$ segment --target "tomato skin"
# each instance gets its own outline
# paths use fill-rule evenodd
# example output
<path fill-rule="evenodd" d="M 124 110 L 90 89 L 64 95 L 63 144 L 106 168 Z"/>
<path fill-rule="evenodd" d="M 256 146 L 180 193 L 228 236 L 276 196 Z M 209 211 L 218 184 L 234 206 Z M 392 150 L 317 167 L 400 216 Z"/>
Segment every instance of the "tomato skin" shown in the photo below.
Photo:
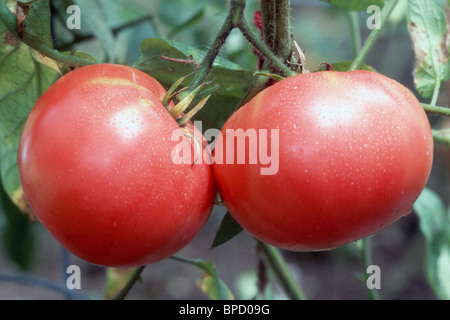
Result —
<path fill-rule="evenodd" d="M 205 164 L 187 165 L 174 164 L 171 158 L 171 151 L 178 142 L 171 140 L 171 133 L 179 127 L 159 101 L 166 91 L 155 79 L 131 67 L 109 64 L 100 64 L 77 69 L 60 78 L 39 98 L 31 112 L 23 129 L 18 152 L 18 166 L 25 198 L 41 223 L 61 244 L 74 254 L 92 263 L 105 266 L 135 266 L 148 264 L 164 259 L 186 246 L 199 232 L 207 220 L 214 204 L 215 188 L 211 166 Z"/>
<path fill-rule="evenodd" d="M 269 153 L 279 150 L 279 161 L 276 174 L 262 175 L 260 169 L 269 166 L 260 162 L 252 164 L 213 163 L 214 174 L 221 197 L 231 214 L 241 226 L 256 238 L 279 248 L 296 251 L 315 251 L 335 248 L 377 232 L 411 211 L 413 204 L 425 186 L 431 170 L 433 155 L 433 141 L 429 122 L 420 104 L 411 92 L 399 83 L 375 72 L 363 71 L 342 72 L 326 71 L 299 75 L 285 79 L 264 90 L 232 115 L 222 128 L 222 138 L 217 141 L 215 151 L 230 152 L 226 145 L 227 130 L 233 129 L 254 130 L 259 133 L 261 129 L 278 129 L 279 145 L 273 146 Z"/>

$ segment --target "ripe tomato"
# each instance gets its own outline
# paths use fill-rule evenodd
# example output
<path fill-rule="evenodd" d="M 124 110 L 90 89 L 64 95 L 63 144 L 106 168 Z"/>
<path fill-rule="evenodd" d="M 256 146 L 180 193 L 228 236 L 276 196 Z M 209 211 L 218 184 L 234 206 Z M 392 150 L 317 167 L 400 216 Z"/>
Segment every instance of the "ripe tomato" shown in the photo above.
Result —
<path fill-rule="evenodd" d="M 370 235 L 388 226 L 400 217 L 407 215 L 427 182 L 432 165 L 433 143 L 429 122 L 420 104 L 409 90 L 393 80 L 374 72 L 363 71 L 345 72 L 326 71 L 299 75 L 285 79 L 264 90 L 231 116 L 222 129 L 222 138 L 216 141 L 215 156 L 220 151 L 226 159 L 221 163 L 216 158 L 213 167 L 217 185 L 223 201 L 232 215 L 242 227 L 258 239 L 283 249 L 298 251 L 314 251 L 334 248 Z M 247 139 L 259 144 L 257 149 L 236 140 L 233 146 L 229 143 L 236 137 Z M 238 153 L 245 154 L 245 163 L 239 164 Z M 252 150 L 259 158 L 251 164 Z M 235 132 L 239 129 L 246 134 L 238 136 Z M 263 150 L 265 139 L 269 150 Z"/>
<path fill-rule="evenodd" d="M 168 257 L 188 244 L 205 224 L 214 203 L 215 191 L 212 168 L 205 164 L 175 164 L 171 158 L 172 149 L 180 143 L 171 139 L 172 132 L 180 128 L 159 101 L 166 91 L 156 80 L 144 73 L 130 67 L 110 64 L 98 64 L 77 69 L 60 78 L 38 99 L 27 120 L 22 133 L 18 154 L 18 165 L 25 198 L 41 223 L 63 246 L 79 257 L 95 264 L 107 266 L 134 266 L 152 263 Z"/>

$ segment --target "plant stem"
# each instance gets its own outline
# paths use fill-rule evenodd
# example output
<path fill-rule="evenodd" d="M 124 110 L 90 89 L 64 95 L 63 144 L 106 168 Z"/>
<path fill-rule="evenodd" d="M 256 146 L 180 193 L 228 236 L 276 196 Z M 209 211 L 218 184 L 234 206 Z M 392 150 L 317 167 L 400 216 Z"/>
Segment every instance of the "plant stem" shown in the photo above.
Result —
<path fill-rule="evenodd" d="M 372 260 L 372 255 L 370 245 L 370 241 L 369 237 L 367 237 L 362 239 L 357 243 L 359 247 L 359 249 L 362 259 L 364 270 L 363 269 L 364 280 L 364 284 L 367 286 L 368 274 L 366 272 L 368 268 L 372 263 L 371 258 Z M 367 287 L 367 295 L 368 299 L 373 300 L 378 300 L 379 298 L 377 291 L 373 289 L 370 289 Z"/>
<path fill-rule="evenodd" d="M 298 74 L 292 70 L 281 61 L 269 47 L 261 41 L 259 37 L 255 33 L 245 20 L 242 20 L 239 26 L 238 26 L 243 34 L 259 53 L 263 55 L 266 60 L 276 71 L 279 74 L 287 76 L 292 76 Z"/>
<path fill-rule="evenodd" d="M 305 300 L 306 298 L 304 294 L 300 288 L 297 284 L 284 259 L 279 249 L 258 240 L 259 247 L 264 254 L 279 280 L 282 286 L 289 297 L 294 300 Z"/>
<path fill-rule="evenodd" d="M 275 41 L 274 46 L 274 52 L 279 58 L 283 60 L 287 59 L 290 55 L 292 50 L 291 43 L 290 17 L 290 0 L 277 0 L 275 9 L 276 19 Z"/>
<path fill-rule="evenodd" d="M 390 14 L 396 5 L 399 0 L 392 0 L 387 2 L 381 12 L 381 24 L 380 28 L 374 28 L 370 33 L 361 49 L 358 52 L 356 56 L 348 70 L 349 71 L 357 70 L 360 66 L 378 38 L 383 27 Z"/>
<path fill-rule="evenodd" d="M 266 59 L 271 65 L 282 73 L 289 76 L 296 74 L 296 73 L 286 66 L 268 46 L 263 43 L 248 24 L 244 16 L 244 12 L 246 1 L 244 0 L 232 0 L 227 17 L 205 56 L 200 64 L 188 89 L 181 95 L 185 95 L 200 85 L 207 77 L 213 65 L 215 59 L 219 53 L 231 31 L 235 28 L 238 28 L 247 39 Z"/>
<path fill-rule="evenodd" d="M 433 91 L 433 94 L 430 103 L 431 105 L 435 105 L 439 96 L 440 90 L 441 81 L 439 77 L 436 77 L 435 79 L 435 83 Z"/>
<path fill-rule="evenodd" d="M 10 12 L 8 8 L 3 1 L 0 5 L 0 20 L 11 34 L 21 41 L 42 54 L 54 60 L 68 65 L 74 67 L 78 67 L 93 64 L 97 63 L 96 62 L 78 57 L 74 55 L 65 55 L 45 45 L 37 35 L 31 30 L 27 29 L 22 38 L 17 34 L 17 29 L 16 20 L 14 14 Z"/>
<path fill-rule="evenodd" d="M 260 3 L 261 8 L 262 24 L 263 42 L 270 48 L 274 48 L 275 44 L 276 17 L 276 0 L 261 0 Z"/>
<path fill-rule="evenodd" d="M 443 107 L 427 104 L 423 103 L 421 104 L 424 109 L 426 113 L 450 117 L 450 108 L 448 107 Z"/>
<path fill-rule="evenodd" d="M 123 300 L 139 278 L 141 274 L 145 267 L 146 266 L 140 266 L 135 269 L 133 273 L 130 277 L 126 284 L 117 295 L 112 298 L 111 300 Z"/>
<path fill-rule="evenodd" d="M 30 276 L 23 274 L 11 275 L 7 274 L 0 274 L 0 282 L 3 281 L 22 283 L 28 285 L 36 286 L 56 291 L 66 295 L 66 298 L 70 299 L 83 300 L 88 300 L 89 298 L 81 294 L 77 293 L 77 290 L 68 289 L 66 284 L 61 284 L 53 282 L 48 280 Z"/>
<path fill-rule="evenodd" d="M 356 56 L 359 51 L 360 51 L 361 45 L 361 37 L 359 25 L 358 20 L 358 13 L 354 11 L 346 10 L 344 10 L 349 26 L 350 32 L 351 45 L 354 56 Z"/>
<path fill-rule="evenodd" d="M 194 77 L 187 91 L 189 92 L 193 90 L 199 86 L 206 78 L 210 71 L 216 58 L 230 33 L 238 24 L 240 19 L 242 19 L 245 6 L 245 0 L 235 0 L 231 2 L 229 11 L 224 23 L 218 33 L 205 56 L 200 64 Z"/>

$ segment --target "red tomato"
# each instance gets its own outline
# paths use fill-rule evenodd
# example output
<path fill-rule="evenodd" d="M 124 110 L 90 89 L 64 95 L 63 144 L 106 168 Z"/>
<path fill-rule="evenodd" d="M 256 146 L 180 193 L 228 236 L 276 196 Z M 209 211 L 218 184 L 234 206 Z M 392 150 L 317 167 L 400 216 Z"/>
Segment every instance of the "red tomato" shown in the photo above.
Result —
<path fill-rule="evenodd" d="M 213 167 L 217 185 L 223 201 L 232 215 L 242 227 L 256 238 L 280 248 L 297 251 L 314 251 L 334 248 L 370 235 L 390 225 L 400 217 L 407 215 L 427 182 L 432 165 L 433 143 L 429 122 L 420 104 L 410 91 L 395 81 L 377 73 L 365 71 L 343 72 L 326 71 L 299 75 L 285 79 L 266 89 L 232 115 L 222 128 L 222 139 L 218 139 L 215 149 L 215 156 L 223 152 L 223 164 L 216 158 Z M 238 140 L 242 141 L 242 131 L 246 134 L 249 143 L 239 146 Z M 239 154 L 245 156 L 245 164 L 238 164 Z M 234 136 L 239 136 L 233 147 L 230 143 Z M 236 134 L 236 129 L 242 129 L 240 136 Z M 252 149 L 252 144 L 259 144 L 257 149 Z M 264 140 L 269 146 L 264 150 Z"/>
<path fill-rule="evenodd" d="M 188 244 L 204 226 L 214 204 L 215 188 L 211 166 L 204 164 L 175 164 L 171 158 L 172 149 L 180 143 L 171 139 L 172 132 L 180 128 L 159 101 L 166 91 L 156 80 L 144 73 L 130 67 L 110 64 L 98 64 L 77 69 L 60 78 L 38 99 L 27 120 L 21 136 L 18 155 L 18 165 L 25 198 L 44 227 L 66 248 L 79 257 L 95 264 L 107 266 L 133 266 L 149 264 L 168 257 Z"/>

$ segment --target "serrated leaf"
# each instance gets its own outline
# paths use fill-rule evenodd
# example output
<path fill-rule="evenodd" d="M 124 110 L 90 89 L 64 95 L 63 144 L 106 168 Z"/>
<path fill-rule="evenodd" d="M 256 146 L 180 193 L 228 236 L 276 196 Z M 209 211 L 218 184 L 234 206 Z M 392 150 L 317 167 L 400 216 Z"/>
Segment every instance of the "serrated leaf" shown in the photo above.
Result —
<path fill-rule="evenodd" d="M 235 220 L 228 211 L 227 211 L 222 220 L 218 230 L 213 241 L 212 248 L 214 248 L 221 245 L 230 240 L 240 233 L 243 229 Z"/>
<path fill-rule="evenodd" d="M 425 238 L 425 274 L 430 285 L 438 298 L 447 300 L 450 299 L 450 216 L 446 211 L 443 203 L 437 194 L 429 189 L 424 189 L 422 193 L 412 208 L 420 218 L 420 228 Z"/>
<path fill-rule="evenodd" d="M 434 0 L 408 0 L 407 13 L 408 29 L 412 41 L 415 55 L 414 82 L 416 88 L 422 97 L 431 97 L 435 91 L 439 88 L 441 81 L 447 81 L 450 77 L 450 62 L 449 58 L 450 46 L 445 13 L 439 4 Z"/>
<path fill-rule="evenodd" d="M 376 5 L 380 7 L 381 8 L 384 4 L 386 0 L 322 0 L 320 1 L 326 2 L 334 6 L 345 9 L 349 10 L 358 11 L 367 10 L 368 7 L 372 5 Z"/>
<path fill-rule="evenodd" d="M 194 63 L 200 63 L 204 56 L 205 52 L 189 46 L 176 42 L 163 39 L 153 38 L 148 38 L 141 44 L 139 57 L 133 65 L 136 68 L 141 70 L 154 77 L 167 88 L 182 77 L 193 73 L 196 67 Z M 196 120 L 203 120 L 203 129 L 212 128 L 220 128 L 229 116 L 234 112 L 235 108 L 250 86 L 254 76 L 253 72 L 243 69 L 238 65 L 220 57 L 217 57 L 206 81 L 214 80 L 213 84 L 219 86 L 209 100 L 207 105 L 196 115 Z M 188 76 L 181 86 L 187 86 L 193 78 Z M 175 61 L 175 59 L 184 60 L 192 63 L 184 63 Z"/>

